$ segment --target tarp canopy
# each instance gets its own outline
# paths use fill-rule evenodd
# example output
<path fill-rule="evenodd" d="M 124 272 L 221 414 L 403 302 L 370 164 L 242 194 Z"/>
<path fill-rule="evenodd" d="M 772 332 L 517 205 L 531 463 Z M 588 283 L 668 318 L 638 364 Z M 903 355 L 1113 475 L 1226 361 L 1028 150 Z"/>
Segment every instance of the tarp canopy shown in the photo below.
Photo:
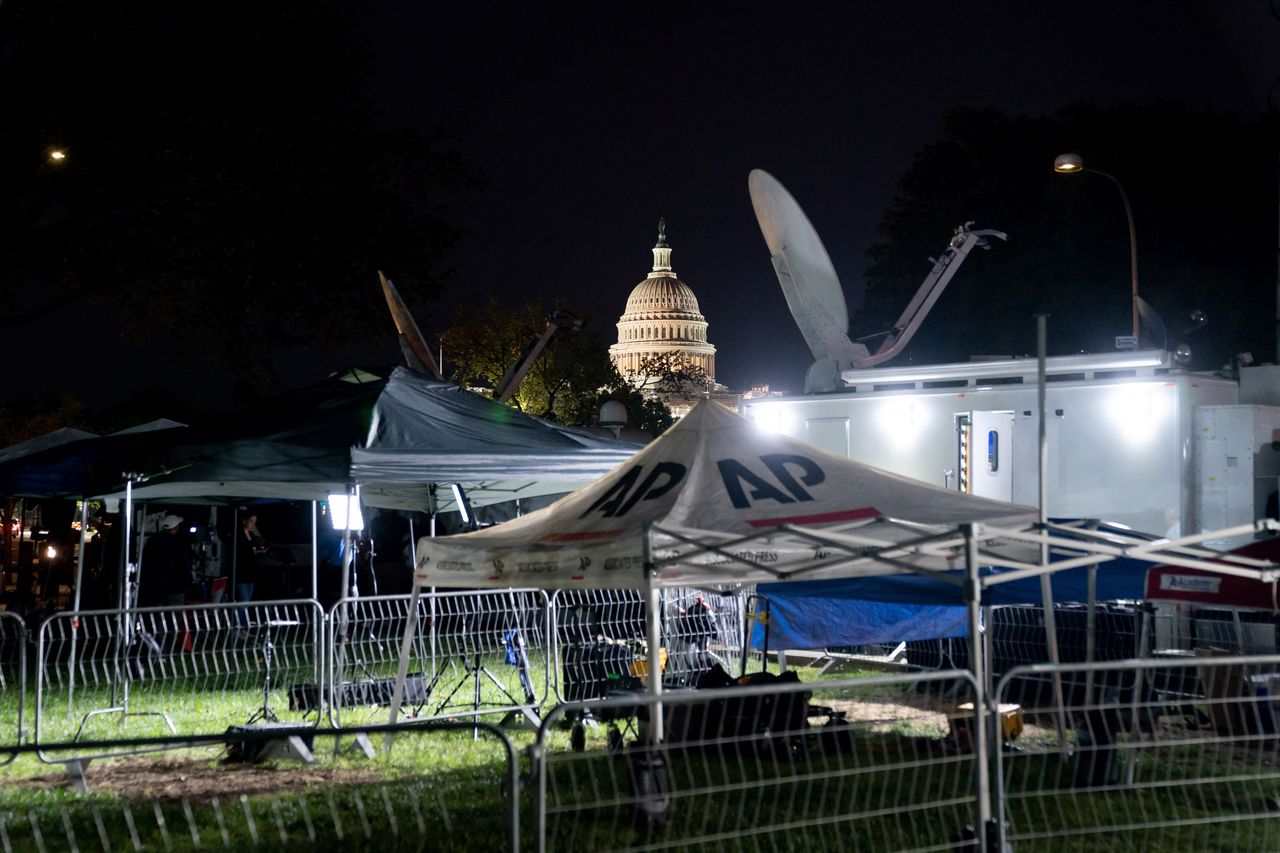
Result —
<path fill-rule="evenodd" d="M 212 501 L 252 498 L 320 500 L 358 484 L 365 505 L 406 509 L 448 509 L 454 501 L 448 488 L 433 498 L 431 484 L 463 483 L 469 500 L 475 505 L 564 492 L 605 472 L 637 452 L 640 446 L 601 438 L 536 419 L 451 384 L 433 380 L 398 366 L 384 379 L 359 370 L 343 373 L 317 384 L 270 398 L 133 450 L 129 456 L 95 464 L 88 486 L 94 495 L 117 497 L 124 493 L 120 471 L 136 471 L 145 478 L 134 487 L 135 500 Z"/>
<path fill-rule="evenodd" d="M 1035 519 L 1031 509 L 939 488 L 823 452 L 789 437 L 770 432 L 706 400 L 654 442 L 616 470 L 545 509 L 487 530 L 419 542 L 416 580 L 422 586 L 638 587 L 646 584 L 645 564 L 652 561 L 660 586 L 901 573 L 919 568 L 942 572 L 964 564 L 963 548 L 926 552 L 912 545 L 909 553 L 895 554 L 884 549 L 969 523 L 1022 526 Z"/>
<path fill-rule="evenodd" d="M 68 439 L 45 442 L 45 447 L 22 453 L 9 453 L 0 463 L 0 494 L 11 497 L 80 498 L 92 493 L 91 473 L 99 469 L 113 470 L 118 480 L 122 471 L 129 470 L 129 460 L 141 459 L 150 447 L 162 442 L 161 435 L 171 436 L 182 431 L 184 424 L 166 419 L 159 419 L 99 438 L 89 433 L 76 437 L 77 430 L 57 431 L 41 438 L 57 437 Z"/>
<path fill-rule="evenodd" d="M 756 592 L 765 600 L 770 615 L 769 645 L 782 648 L 811 649 L 967 635 L 963 588 L 929 575 L 895 575 L 883 577 L 843 579 L 807 582 L 759 584 Z M 1095 600 L 1141 599 L 1150 563 L 1120 557 L 1096 568 Z M 1039 577 L 1026 577 L 1013 582 L 991 586 L 984 592 L 983 605 L 996 606 L 1027 604 L 1042 605 L 1043 595 Z M 1087 602 L 1089 568 L 1073 568 L 1050 575 L 1052 597 L 1055 602 Z M 752 634 L 755 645 L 763 645 L 764 631 L 758 625 Z M 987 579 L 999 576 L 999 569 L 987 567 L 980 572 Z"/>
<path fill-rule="evenodd" d="M 64 427 L 9 446 L 0 451 L 0 463 L 20 458 L 71 442 L 99 437 L 96 434 L 82 430 L 68 427 Z"/>

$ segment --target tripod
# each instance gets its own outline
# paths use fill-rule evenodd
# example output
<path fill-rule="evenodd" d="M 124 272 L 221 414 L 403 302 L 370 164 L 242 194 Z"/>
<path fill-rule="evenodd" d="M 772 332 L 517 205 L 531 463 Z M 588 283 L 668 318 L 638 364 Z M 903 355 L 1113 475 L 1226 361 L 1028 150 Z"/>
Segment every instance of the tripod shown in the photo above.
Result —
<path fill-rule="evenodd" d="M 515 708 L 536 726 L 541 722 L 531 707 L 537 701 L 529 670 L 528 658 L 520 630 L 513 629 L 506 632 L 503 637 L 506 661 L 517 666 L 520 685 L 524 694 L 523 705 L 511 691 L 483 662 L 483 650 L 476 648 L 458 655 L 463 672 L 462 676 L 436 708 L 435 714 L 440 716 L 446 709 L 459 706 L 452 705 L 454 699 L 464 687 L 471 685 L 471 703 L 462 703 L 462 707 L 470 706 L 473 717 L 478 718 L 480 710 L 486 704 L 482 689 L 486 678 L 490 682 L 507 704 Z M 429 695 L 440 675 L 438 671 L 427 691 Z M 514 710 L 508 713 L 508 718 L 518 712 Z"/>
<path fill-rule="evenodd" d="M 298 620 L 268 619 L 262 626 L 264 633 L 263 651 L 264 671 L 262 704 L 249 718 L 245 725 L 252 725 L 256 723 L 279 723 L 279 719 L 270 706 L 269 697 L 271 685 L 271 670 L 274 651 L 273 630 L 278 627 L 298 626 Z"/>

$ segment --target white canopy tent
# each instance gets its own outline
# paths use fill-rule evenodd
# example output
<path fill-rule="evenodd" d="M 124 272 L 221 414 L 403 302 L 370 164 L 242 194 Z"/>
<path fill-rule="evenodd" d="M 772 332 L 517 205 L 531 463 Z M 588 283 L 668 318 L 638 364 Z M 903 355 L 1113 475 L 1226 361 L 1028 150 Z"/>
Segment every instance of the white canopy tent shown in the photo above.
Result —
<path fill-rule="evenodd" d="M 884 472 L 774 433 L 705 401 L 663 435 L 612 472 L 549 507 L 497 527 L 418 543 L 415 585 L 448 587 L 648 588 L 647 633 L 650 651 L 660 645 L 660 587 L 923 573 L 955 587 L 957 601 L 967 605 L 972 669 L 979 688 L 975 748 L 985 749 L 983 674 L 979 621 L 984 586 L 1125 557 L 1170 565 L 1190 565 L 1272 581 L 1280 574 L 1272 563 L 1198 548 L 1197 543 L 1221 533 L 1156 541 L 1080 526 L 1039 523 L 1032 508 L 983 499 Z M 407 651 L 415 621 L 407 621 L 392 712 L 394 722 L 407 668 Z M 987 790 L 985 762 L 979 762 L 979 788 Z M 660 695 L 661 678 L 649 678 L 649 690 Z M 1042 547 L 1052 562 L 1041 560 Z"/>

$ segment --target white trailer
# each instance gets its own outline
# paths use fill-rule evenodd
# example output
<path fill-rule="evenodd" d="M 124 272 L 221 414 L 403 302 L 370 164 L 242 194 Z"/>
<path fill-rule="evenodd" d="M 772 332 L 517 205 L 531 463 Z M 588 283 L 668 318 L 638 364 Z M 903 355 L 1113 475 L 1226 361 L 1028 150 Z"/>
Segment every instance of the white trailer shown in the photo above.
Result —
<path fill-rule="evenodd" d="M 1280 437 L 1280 408 L 1263 403 L 1280 403 L 1280 383 L 1270 381 L 1274 367 L 1246 368 L 1247 404 L 1241 405 L 1240 382 L 1215 376 L 1177 370 L 1167 352 L 1149 350 L 1048 358 L 1046 364 L 1048 514 L 1052 516 L 1101 518 L 1146 532 L 1176 536 L 1261 517 L 1280 477 L 1280 455 L 1272 446 Z M 883 367 L 842 372 L 844 391 L 798 397 L 743 400 L 742 411 L 763 427 L 797 437 L 827 451 L 929 483 L 1033 506 L 1038 504 L 1038 387 L 1036 359 L 1020 358 L 925 366 Z"/>

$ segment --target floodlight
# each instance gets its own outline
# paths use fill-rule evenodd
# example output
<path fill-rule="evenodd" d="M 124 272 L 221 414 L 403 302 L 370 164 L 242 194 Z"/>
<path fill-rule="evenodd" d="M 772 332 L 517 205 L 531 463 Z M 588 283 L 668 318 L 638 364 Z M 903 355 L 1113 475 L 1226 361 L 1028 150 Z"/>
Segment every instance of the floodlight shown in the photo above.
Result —
<path fill-rule="evenodd" d="M 459 483 L 452 483 L 451 487 L 455 501 L 463 523 L 467 525 L 471 524 L 472 520 L 469 502 Z"/>
<path fill-rule="evenodd" d="M 330 494 L 328 498 L 332 528 L 336 530 L 361 530 L 365 527 L 358 496 L 344 494 Z"/>

